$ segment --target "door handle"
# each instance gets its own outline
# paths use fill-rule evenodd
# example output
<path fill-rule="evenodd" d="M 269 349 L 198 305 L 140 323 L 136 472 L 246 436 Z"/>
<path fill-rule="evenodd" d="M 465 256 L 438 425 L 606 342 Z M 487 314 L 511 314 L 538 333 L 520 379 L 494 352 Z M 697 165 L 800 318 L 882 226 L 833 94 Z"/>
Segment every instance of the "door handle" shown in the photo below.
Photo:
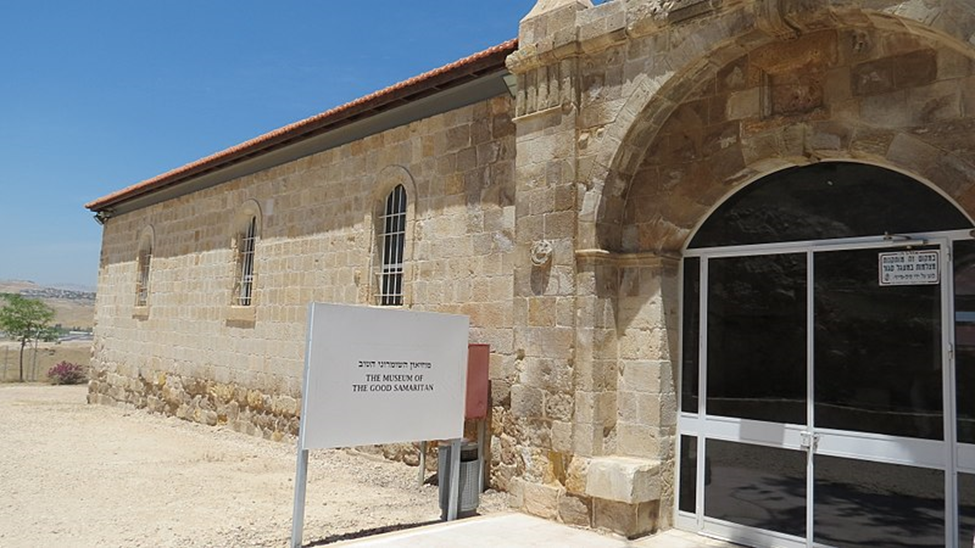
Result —
<path fill-rule="evenodd" d="M 821 435 L 811 432 L 802 432 L 801 435 L 800 448 L 807 450 L 816 451 L 818 447 L 818 442 Z"/>

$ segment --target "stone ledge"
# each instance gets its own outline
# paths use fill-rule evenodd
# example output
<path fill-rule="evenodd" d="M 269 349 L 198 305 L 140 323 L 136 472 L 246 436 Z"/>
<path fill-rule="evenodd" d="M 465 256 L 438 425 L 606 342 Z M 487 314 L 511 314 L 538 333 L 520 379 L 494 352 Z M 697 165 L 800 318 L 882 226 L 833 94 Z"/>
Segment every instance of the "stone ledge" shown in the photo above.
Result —
<path fill-rule="evenodd" d="M 256 321 L 256 307 L 252 305 L 250 306 L 238 306 L 232 305 L 227 308 L 227 321 L 235 323 L 252 323 Z"/>
<path fill-rule="evenodd" d="M 658 500 L 660 496 L 660 461 L 618 456 L 606 456 L 591 459 L 588 469 L 585 494 L 591 497 L 630 504 L 635 504 Z"/>

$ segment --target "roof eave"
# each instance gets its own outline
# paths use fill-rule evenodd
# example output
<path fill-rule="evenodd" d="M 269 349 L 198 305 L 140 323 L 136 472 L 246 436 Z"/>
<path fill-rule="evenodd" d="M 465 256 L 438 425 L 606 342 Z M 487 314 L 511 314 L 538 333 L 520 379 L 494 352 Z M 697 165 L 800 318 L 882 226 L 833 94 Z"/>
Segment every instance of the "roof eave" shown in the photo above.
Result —
<path fill-rule="evenodd" d="M 97 213 L 107 211 L 124 202 L 186 182 L 201 176 L 336 129 L 357 121 L 457 86 L 503 69 L 506 57 L 517 49 L 517 40 L 512 40 L 407 80 L 322 113 L 267 133 L 245 142 L 105 196 L 86 204 L 86 208 Z"/>

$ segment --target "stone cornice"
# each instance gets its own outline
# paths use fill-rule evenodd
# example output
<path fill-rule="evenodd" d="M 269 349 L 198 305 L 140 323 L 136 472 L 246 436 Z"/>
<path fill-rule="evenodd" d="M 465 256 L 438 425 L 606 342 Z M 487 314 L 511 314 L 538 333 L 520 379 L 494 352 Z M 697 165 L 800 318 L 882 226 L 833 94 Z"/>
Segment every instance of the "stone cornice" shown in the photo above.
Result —
<path fill-rule="evenodd" d="M 639 37 L 662 31 L 666 27 L 713 13 L 723 8 L 743 3 L 736 0 L 653 0 L 645 2 L 627 2 L 617 0 L 586 9 L 578 9 L 569 15 L 563 6 L 560 13 L 542 13 L 524 21 L 519 40 L 520 48 L 508 57 L 506 66 L 513 74 L 522 74 L 538 68 L 555 64 L 565 59 L 594 54 L 623 43 L 629 38 Z M 783 0 L 757 0 L 775 5 Z M 544 21 L 549 16 L 553 17 L 553 21 Z M 547 25 L 543 23 L 557 23 L 558 25 Z M 545 28 L 544 34 L 538 31 Z"/>
<path fill-rule="evenodd" d="M 599 264 L 609 264 L 617 266 L 669 267 L 677 265 L 680 260 L 680 256 L 654 252 L 615 252 L 603 249 L 582 249 L 574 251 L 578 263 Z"/>
<path fill-rule="evenodd" d="M 542 49 L 536 44 L 530 44 L 520 48 L 506 58 L 506 67 L 512 74 L 523 74 L 532 70 L 555 64 L 563 60 L 580 56 L 584 53 L 581 42 L 573 41 L 551 49 Z"/>
<path fill-rule="evenodd" d="M 568 59 L 592 55 L 623 43 L 630 39 L 656 34 L 673 27 L 683 25 L 730 11 L 741 10 L 749 14 L 748 21 L 757 30 L 776 39 L 793 39 L 806 30 L 814 30 L 846 8 L 829 0 L 614 0 L 600 5 L 571 12 L 566 8 L 534 17 L 531 21 L 524 22 L 519 48 L 507 58 L 506 66 L 513 74 L 521 74 Z M 897 0 L 883 0 L 872 8 L 876 11 L 889 11 L 888 6 L 898 5 Z"/>

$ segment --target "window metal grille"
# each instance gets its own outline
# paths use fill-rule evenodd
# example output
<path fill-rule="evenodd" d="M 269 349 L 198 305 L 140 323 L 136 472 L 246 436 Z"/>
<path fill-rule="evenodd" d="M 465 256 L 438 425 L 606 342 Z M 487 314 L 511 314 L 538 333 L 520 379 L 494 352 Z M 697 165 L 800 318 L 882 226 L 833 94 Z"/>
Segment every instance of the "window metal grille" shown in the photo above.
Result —
<path fill-rule="evenodd" d="M 137 262 L 136 306 L 142 307 L 147 306 L 148 302 L 150 270 L 150 266 L 152 254 L 151 246 L 147 246 L 140 249 Z"/>
<path fill-rule="evenodd" d="M 234 304 L 240 306 L 251 306 L 254 281 L 254 263 L 257 217 L 251 217 L 246 229 L 239 237 L 237 249 L 237 279 Z"/>
<path fill-rule="evenodd" d="M 379 304 L 385 306 L 398 306 L 403 304 L 404 255 L 406 231 L 406 215 L 407 197 L 405 189 L 402 185 L 398 185 L 390 193 L 386 199 L 384 212 L 380 220 L 382 227 L 381 241 L 382 249 L 382 257 L 380 275 L 380 289 L 378 297 Z"/>

